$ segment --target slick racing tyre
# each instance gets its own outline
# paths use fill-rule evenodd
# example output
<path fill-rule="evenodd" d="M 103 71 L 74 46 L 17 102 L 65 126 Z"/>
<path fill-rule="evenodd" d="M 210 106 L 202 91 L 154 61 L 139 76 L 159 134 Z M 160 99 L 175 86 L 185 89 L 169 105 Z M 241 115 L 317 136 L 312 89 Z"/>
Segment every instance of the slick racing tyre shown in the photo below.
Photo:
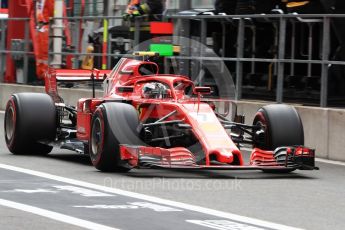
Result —
<path fill-rule="evenodd" d="M 279 104 L 274 104 L 272 105 L 268 105 L 263 107 L 258 110 L 253 121 L 253 125 L 259 126 L 263 127 L 254 135 L 254 143 L 253 148 L 259 148 L 265 150 L 269 150 L 273 151 L 279 147 L 302 145 L 304 145 L 304 135 L 303 126 L 300 118 L 296 110 L 292 107 L 287 105 Z M 276 170 L 262 170 L 265 172 L 272 172 L 281 173 L 290 172 L 295 169 L 290 169 L 286 169 Z"/>
<path fill-rule="evenodd" d="M 105 103 L 98 107 L 93 116 L 89 144 L 89 152 L 92 163 L 99 171 L 112 171 L 125 172 L 130 170 L 131 168 L 127 162 L 121 160 L 120 153 L 120 144 L 137 145 L 141 145 L 137 129 L 139 125 L 139 121 L 137 112 L 133 106 L 128 104 L 123 103 L 109 102 L 110 103 Z"/>
<path fill-rule="evenodd" d="M 53 101 L 49 95 L 40 93 L 19 93 L 11 96 L 10 100 L 8 102 L 6 107 L 4 125 L 5 135 L 5 139 L 8 149 L 14 154 L 36 154 L 38 155 L 50 153 L 53 147 L 45 144 L 40 143 L 40 141 L 49 141 L 54 140 L 56 133 L 57 120 L 56 117 L 56 109 Z"/>
<path fill-rule="evenodd" d="M 296 110 L 292 107 L 287 105 L 279 104 L 275 104 L 271 105 L 268 105 L 261 108 L 257 111 L 252 125 L 258 125 L 262 127 L 263 136 L 253 138 L 255 139 L 254 147 L 256 147 L 265 150 L 274 150 L 279 147 L 288 146 L 300 145 L 304 145 L 304 135 L 303 126 L 300 118 Z"/>

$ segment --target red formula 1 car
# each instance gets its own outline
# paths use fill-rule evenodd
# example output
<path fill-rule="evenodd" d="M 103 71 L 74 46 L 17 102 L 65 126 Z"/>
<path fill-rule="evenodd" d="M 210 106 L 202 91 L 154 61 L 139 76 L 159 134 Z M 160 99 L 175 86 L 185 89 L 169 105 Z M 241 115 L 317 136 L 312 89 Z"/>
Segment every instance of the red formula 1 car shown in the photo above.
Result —
<path fill-rule="evenodd" d="M 238 170 L 259 170 L 275 172 L 289 172 L 296 169 L 307 170 L 317 169 L 314 164 L 314 150 L 303 146 L 304 142 L 303 128 L 300 117 L 293 107 L 281 104 L 267 105 L 258 110 L 252 125 L 244 125 L 244 117 L 236 114 L 236 106 L 229 100 L 206 99 L 204 95 L 210 94 L 210 87 L 196 87 L 188 77 L 177 75 L 158 74 L 158 65 L 153 62 L 122 58 L 112 71 L 99 71 L 69 70 L 51 70 L 46 77 L 46 94 L 32 93 L 15 93 L 7 103 L 5 118 L 5 137 L 8 148 L 13 154 L 47 154 L 56 146 L 82 153 L 89 154 L 94 166 L 101 171 L 127 171 L 133 168 L 152 168 Z M 65 105 L 57 92 L 57 81 L 81 80 L 104 81 L 104 96 L 100 98 L 81 98 L 76 107 Z M 246 165 L 240 147 L 244 144 L 250 144 L 254 147 L 249 161 Z"/>

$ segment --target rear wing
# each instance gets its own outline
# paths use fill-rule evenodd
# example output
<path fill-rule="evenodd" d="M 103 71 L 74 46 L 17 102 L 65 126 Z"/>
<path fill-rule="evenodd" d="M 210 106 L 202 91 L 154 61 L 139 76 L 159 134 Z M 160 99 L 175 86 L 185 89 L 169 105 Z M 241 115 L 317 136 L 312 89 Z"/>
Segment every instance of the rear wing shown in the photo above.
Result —
<path fill-rule="evenodd" d="M 111 70 L 96 70 L 98 69 L 91 70 L 69 69 L 56 69 L 50 68 L 45 75 L 45 92 L 53 98 L 54 102 L 58 103 L 62 102 L 62 98 L 58 95 L 57 82 L 70 82 L 89 81 L 93 82 L 92 86 L 93 97 L 95 97 L 95 86 L 94 82 L 99 81 L 103 81 L 110 74 Z"/>

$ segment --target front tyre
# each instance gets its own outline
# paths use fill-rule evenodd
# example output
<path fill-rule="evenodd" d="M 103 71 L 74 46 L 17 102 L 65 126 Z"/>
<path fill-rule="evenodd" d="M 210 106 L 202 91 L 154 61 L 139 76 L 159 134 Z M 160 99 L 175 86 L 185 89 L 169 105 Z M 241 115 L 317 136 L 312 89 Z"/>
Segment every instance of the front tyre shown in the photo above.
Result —
<path fill-rule="evenodd" d="M 5 137 L 6 144 L 9 150 L 14 154 L 47 154 L 51 151 L 53 147 L 40 143 L 40 141 L 49 141 L 54 140 L 56 133 L 57 120 L 56 119 L 56 111 L 54 103 L 49 95 L 40 93 L 19 93 L 11 96 L 11 97 L 6 106 L 4 123 Z"/>
<path fill-rule="evenodd" d="M 261 126 L 261 130 L 257 131 L 254 137 L 254 141 L 253 148 L 259 148 L 265 150 L 269 150 L 274 151 L 277 147 L 300 146 L 304 146 L 304 135 L 303 126 L 299 115 L 295 109 L 291 106 L 282 104 L 275 104 L 271 105 L 267 105 L 259 109 L 256 114 L 252 125 Z M 266 172 L 285 173 L 290 172 L 295 170 L 287 168 L 288 169 L 276 170 L 262 170 Z"/>
<path fill-rule="evenodd" d="M 133 106 L 128 104 L 109 102 L 101 105 L 95 112 L 93 116 L 89 144 L 89 152 L 92 163 L 99 171 L 112 171 L 125 172 L 130 170 L 131 168 L 127 162 L 121 160 L 120 151 L 120 144 L 139 145 L 141 144 L 138 134 L 137 128 L 139 124 L 138 116 L 137 112 Z"/>
<path fill-rule="evenodd" d="M 260 148 L 264 150 L 274 150 L 279 147 L 300 145 L 304 145 L 304 135 L 303 126 L 299 115 L 295 109 L 292 106 L 280 104 L 274 104 L 272 105 L 268 105 L 263 107 L 258 110 L 253 121 L 253 125 L 260 126 L 262 127 L 260 136 L 254 136 L 254 147 Z"/>

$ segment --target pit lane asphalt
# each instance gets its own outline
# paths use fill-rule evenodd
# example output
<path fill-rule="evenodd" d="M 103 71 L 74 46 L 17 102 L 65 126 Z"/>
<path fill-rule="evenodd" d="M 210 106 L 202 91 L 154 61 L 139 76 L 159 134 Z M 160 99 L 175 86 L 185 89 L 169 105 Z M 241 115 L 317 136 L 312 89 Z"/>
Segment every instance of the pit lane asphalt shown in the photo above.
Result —
<path fill-rule="evenodd" d="M 16 156 L 9 153 L 4 142 L 3 131 L 3 114 L 0 114 L 0 163 L 38 171 L 91 183 L 135 192 L 232 213 L 244 216 L 300 228 L 313 229 L 344 229 L 345 199 L 345 167 L 330 164 L 318 163 L 321 171 L 299 171 L 286 175 L 265 174 L 254 171 L 205 171 L 179 172 L 159 170 L 134 170 L 128 173 L 101 173 L 94 169 L 87 158 L 64 150 L 54 150 L 52 154 L 44 157 L 36 156 Z M 108 197 L 97 200 L 84 199 L 82 203 L 80 196 L 73 196 L 59 190 L 59 197 L 43 193 L 38 197 L 33 194 L 29 195 L 16 192 L 8 192 L 18 189 L 30 190 L 41 189 L 52 189 L 56 186 L 67 186 L 55 181 L 45 180 L 37 186 L 37 178 L 19 173 L 0 170 L 0 198 L 43 208 L 103 224 L 108 224 L 109 219 L 116 219 L 120 215 L 123 222 L 111 227 L 131 230 L 133 226 L 142 229 L 154 222 L 150 229 L 172 229 L 182 225 L 174 220 L 181 221 L 180 214 L 169 214 L 170 221 L 159 213 L 156 218 L 152 218 L 152 212 L 140 210 L 140 214 L 133 212 L 126 216 L 128 210 L 117 210 L 113 212 L 106 212 L 102 209 L 78 208 L 73 206 L 112 205 L 127 204 L 133 200 L 112 200 Z M 48 226 L 52 229 L 80 229 L 74 226 L 13 209 L 0 206 L 0 219 L 1 229 L 40 229 Z M 184 218 L 203 220 L 209 219 L 217 220 L 218 218 L 192 213 L 183 213 Z M 187 228 L 203 228 L 191 224 Z"/>

